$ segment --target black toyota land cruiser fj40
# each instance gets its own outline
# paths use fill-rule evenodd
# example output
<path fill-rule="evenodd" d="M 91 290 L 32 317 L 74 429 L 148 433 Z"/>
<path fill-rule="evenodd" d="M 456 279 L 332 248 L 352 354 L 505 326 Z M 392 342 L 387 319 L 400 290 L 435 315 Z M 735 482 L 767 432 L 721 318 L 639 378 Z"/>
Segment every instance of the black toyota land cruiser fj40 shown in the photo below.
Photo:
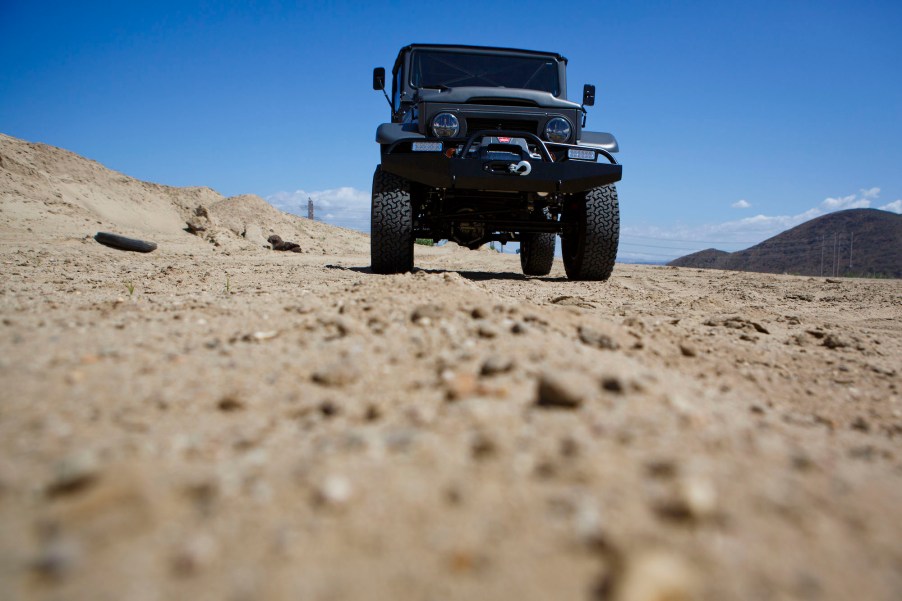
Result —
<path fill-rule="evenodd" d="M 595 86 L 584 86 L 582 104 L 566 100 L 566 58 L 554 53 L 469 46 L 414 44 L 401 49 L 392 70 L 391 99 L 385 91 L 385 68 L 374 69 L 373 88 L 384 92 L 391 107 L 391 122 L 379 126 L 375 137 L 381 148 L 381 163 L 374 173 L 371 221 L 371 260 L 374 273 L 400 273 L 413 269 L 415 239 L 452 240 L 472 250 L 491 241 L 520 243 L 520 258 L 524 275 L 547 275 L 552 267 L 557 233 L 561 235 L 564 267 L 569 278 L 577 280 L 607 280 L 613 269 L 619 238 L 619 208 L 614 182 L 620 181 L 622 169 L 612 155 L 619 148 L 612 134 L 584 131 L 586 107 L 594 104 Z"/>

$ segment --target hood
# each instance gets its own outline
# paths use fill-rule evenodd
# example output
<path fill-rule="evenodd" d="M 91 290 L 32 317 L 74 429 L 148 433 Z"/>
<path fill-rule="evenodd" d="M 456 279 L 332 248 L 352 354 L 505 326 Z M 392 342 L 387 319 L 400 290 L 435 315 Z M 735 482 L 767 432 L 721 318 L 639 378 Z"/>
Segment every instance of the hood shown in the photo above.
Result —
<path fill-rule="evenodd" d="M 418 93 L 418 100 L 429 102 L 456 103 L 463 104 L 506 104 L 504 100 L 510 100 L 510 105 L 519 106 L 529 105 L 546 108 L 569 109 L 580 109 L 581 105 L 575 102 L 561 99 L 554 96 L 550 93 L 536 90 L 492 87 L 458 87 L 445 89 L 419 88 Z"/>

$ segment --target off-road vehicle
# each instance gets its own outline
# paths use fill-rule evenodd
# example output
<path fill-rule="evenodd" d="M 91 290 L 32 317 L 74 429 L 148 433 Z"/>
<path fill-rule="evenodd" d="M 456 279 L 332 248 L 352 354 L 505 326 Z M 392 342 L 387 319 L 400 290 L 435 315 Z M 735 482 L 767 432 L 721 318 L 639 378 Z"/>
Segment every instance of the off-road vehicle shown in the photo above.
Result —
<path fill-rule="evenodd" d="M 371 263 L 375 273 L 398 273 L 413 269 L 415 239 L 450 240 L 473 250 L 489 242 L 519 242 L 522 269 L 525 275 L 547 275 L 553 264 L 556 234 L 561 234 L 563 261 L 568 278 L 579 280 L 607 280 L 613 268 L 619 238 L 619 208 L 614 182 L 621 180 L 622 169 L 612 155 L 619 147 L 612 134 L 584 131 L 586 107 L 594 105 L 595 87 L 584 85 L 582 104 L 566 100 L 566 58 L 557 53 L 456 45 L 414 44 L 401 49 L 392 69 L 391 97 L 386 93 L 385 68 L 374 68 L 373 88 L 382 91 L 391 106 L 391 122 L 380 125 L 375 136 L 381 150 L 381 163 L 376 169 L 373 182 L 371 222 Z"/>

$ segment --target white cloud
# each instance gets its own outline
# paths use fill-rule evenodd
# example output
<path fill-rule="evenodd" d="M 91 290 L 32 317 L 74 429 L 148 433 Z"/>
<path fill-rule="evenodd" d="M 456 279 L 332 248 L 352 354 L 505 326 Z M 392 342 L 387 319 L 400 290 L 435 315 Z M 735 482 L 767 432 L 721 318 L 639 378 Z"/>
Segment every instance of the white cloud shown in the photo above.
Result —
<path fill-rule="evenodd" d="M 308 198 L 313 200 L 315 217 L 332 224 L 369 232 L 370 205 L 370 192 L 356 189 L 352 187 L 341 187 L 337 188 L 315 191 L 296 190 L 292 192 L 280 191 L 266 197 L 267 201 L 274 206 L 283 211 L 303 216 L 307 215 Z"/>
<path fill-rule="evenodd" d="M 861 189 L 860 191 L 862 198 L 872 198 L 876 199 L 878 197 L 881 190 L 879 187 L 873 187 L 868 189 Z"/>
<path fill-rule="evenodd" d="M 771 215 L 759 214 L 741 219 L 695 226 L 678 225 L 669 228 L 624 226 L 621 230 L 620 257 L 653 256 L 664 261 L 712 247 L 727 251 L 740 250 L 761 242 L 777 234 L 807 221 L 834 211 L 858 208 L 868 208 L 879 198 L 880 188 L 862 188 L 859 193 L 840 197 L 827 197 L 819 205 L 796 214 L 788 215 Z M 879 207 L 880 209 L 902 214 L 902 198 Z M 739 209 L 743 200 L 731 205 Z"/>
<path fill-rule="evenodd" d="M 731 205 L 732 208 L 743 209 L 745 209 L 751 207 L 750 203 L 744 199 L 740 199 Z"/>

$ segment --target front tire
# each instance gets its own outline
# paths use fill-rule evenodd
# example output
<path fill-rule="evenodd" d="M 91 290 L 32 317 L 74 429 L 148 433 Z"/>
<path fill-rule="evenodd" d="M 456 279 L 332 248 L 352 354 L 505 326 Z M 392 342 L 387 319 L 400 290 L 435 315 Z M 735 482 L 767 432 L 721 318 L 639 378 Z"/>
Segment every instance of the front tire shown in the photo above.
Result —
<path fill-rule="evenodd" d="M 591 189 L 575 198 L 565 209 L 565 218 L 570 227 L 562 237 L 563 262 L 568 279 L 588 281 L 605 281 L 610 277 L 616 259 L 619 237 L 619 206 L 616 188 L 612 184 Z"/>
<path fill-rule="evenodd" d="M 376 168 L 373 180 L 371 220 L 371 268 L 374 273 L 383 274 L 391 274 L 412 271 L 414 263 L 414 248 L 412 207 L 409 181 L 399 176 L 386 172 L 380 166 Z"/>
<path fill-rule="evenodd" d="M 544 276 L 550 273 L 553 263 L 556 237 L 555 233 L 525 233 L 521 235 L 520 250 L 520 260 L 523 273 L 528 276 Z"/>

